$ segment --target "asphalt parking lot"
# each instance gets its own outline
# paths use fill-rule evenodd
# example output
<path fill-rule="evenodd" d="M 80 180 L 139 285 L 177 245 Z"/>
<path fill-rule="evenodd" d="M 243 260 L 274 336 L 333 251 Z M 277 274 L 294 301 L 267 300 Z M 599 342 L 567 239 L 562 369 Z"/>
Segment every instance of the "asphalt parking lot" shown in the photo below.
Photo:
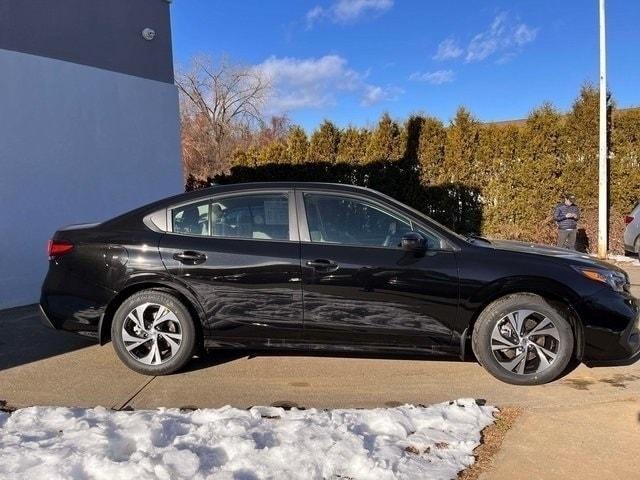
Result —
<path fill-rule="evenodd" d="M 485 399 L 489 404 L 522 406 L 526 413 L 513 431 L 530 426 L 547 433 L 536 439 L 535 435 L 524 444 L 530 446 L 542 441 L 531 460 L 532 476 L 544 449 L 549 448 L 548 435 L 564 443 L 573 441 L 574 448 L 589 448 L 585 443 L 600 441 L 612 448 L 612 455 L 619 456 L 628 448 L 635 468 L 639 467 L 635 447 L 640 439 L 640 363 L 625 367 L 590 369 L 582 365 L 563 378 L 551 384 L 534 387 L 517 387 L 498 382 L 474 362 L 411 359 L 328 357 L 301 355 L 252 355 L 221 352 L 195 361 L 186 372 L 166 377 L 148 377 L 135 373 L 122 365 L 109 345 L 101 347 L 86 339 L 64 332 L 53 331 L 41 325 L 35 307 L 25 307 L 0 312 L 0 401 L 13 408 L 35 405 L 90 406 L 100 405 L 117 409 L 169 407 L 202 407 L 270 405 L 297 406 L 306 408 L 371 407 L 393 406 L 406 403 L 429 404 L 465 397 Z M 640 296 L 640 267 L 629 267 L 635 295 Z M 609 436 L 610 422 L 624 423 L 621 427 L 629 438 Z M 548 452 L 547 462 L 562 461 L 561 455 Z M 533 453 L 525 450 L 518 453 L 525 458 Z M 515 442 L 515 456 L 523 444 Z M 571 427 L 556 431 L 564 422 Z M 491 478 L 501 478 L 499 468 Z M 566 467 L 560 465 L 557 473 L 561 475 Z M 509 456 L 500 465 L 509 466 Z M 594 443 L 602 451 L 602 443 Z"/>

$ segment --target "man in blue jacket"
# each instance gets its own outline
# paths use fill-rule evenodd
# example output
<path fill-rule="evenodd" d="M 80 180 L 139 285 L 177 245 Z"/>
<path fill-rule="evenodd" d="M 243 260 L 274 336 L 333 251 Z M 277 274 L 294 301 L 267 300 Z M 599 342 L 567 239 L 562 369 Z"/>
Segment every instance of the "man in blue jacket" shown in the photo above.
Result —
<path fill-rule="evenodd" d="M 577 223 L 580 217 L 580 211 L 578 207 L 575 203 L 575 196 L 570 194 L 563 195 L 564 201 L 556 206 L 554 213 L 554 218 L 558 227 L 558 235 L 557 246 L 570 249 L 575 250 L 577 227 Z"/>

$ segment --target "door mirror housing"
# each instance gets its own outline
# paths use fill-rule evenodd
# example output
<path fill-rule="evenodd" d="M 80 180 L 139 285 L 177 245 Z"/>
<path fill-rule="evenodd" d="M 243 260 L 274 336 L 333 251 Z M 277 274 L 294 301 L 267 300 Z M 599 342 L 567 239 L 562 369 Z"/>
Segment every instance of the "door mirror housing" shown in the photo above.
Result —
<path fill-rule="evenodd" d="M 424 252 L 426 249 L 426 240 L 420 233 L 416 232 L 408 232 L 402 236 L 401 243 L 401 249 L 410 252 Z"/>

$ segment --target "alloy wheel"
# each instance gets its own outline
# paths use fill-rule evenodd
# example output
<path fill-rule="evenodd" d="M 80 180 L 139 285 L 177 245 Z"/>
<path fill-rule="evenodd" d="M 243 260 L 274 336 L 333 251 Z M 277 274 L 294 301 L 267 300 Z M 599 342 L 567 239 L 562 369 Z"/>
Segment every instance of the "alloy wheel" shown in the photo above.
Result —
<path fill-rule="evenodd" d="M 124 345 L 129 354 L 137 361 L 146 365 L 158 365 L 166 362 L 175 356 L 179 350 L 182 342 L 182 328 L 180 322 L 175 313 L 165 306 L 160 304 L 147 302 L 136 307 L 128 313 L 123 323 L 121 333 Z"/>
<path fill-rule="evenodd" d="M 514 311 L 506 315 L 497 322 L 493 329 L 491 337 L 491 349 L 494 357 L 503 368 L 510 372 L 522 375 L 539 373 L 550 367 L 556 361 L 560 344 L 560 335 L 558 329 L 551 319 L 536 311 L 523 309 Z"/>

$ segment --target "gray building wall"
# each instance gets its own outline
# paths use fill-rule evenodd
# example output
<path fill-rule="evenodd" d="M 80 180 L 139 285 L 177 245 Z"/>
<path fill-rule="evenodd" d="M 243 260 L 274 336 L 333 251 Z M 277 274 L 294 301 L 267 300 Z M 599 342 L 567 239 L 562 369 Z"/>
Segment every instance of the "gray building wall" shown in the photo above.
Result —
<path fill-rule="evenodd" d="M 0 101 L 0 309 L 36 302 L 47 267 L 46 243 L 56 229 L 66 224 L 99 221 L 182 190 L 182 176 L 180 160 L 177 90 L 172 83 L 171 52 L 168 25 L 168 4 L 163 0 L 114 0 L 96 2 L 83 0 L 2 0 L 0 11 Z M 57 41 L 50 35 L 41 35 L 42 44 L 19 41 L 19 28 L 10 39 L 5 30 L 6 21 L 22 18 L 17 12 L 27 3 L 32 7 L 55 4 L 64 19 L 64 10 L 73 11 L 73 22 L 89 22 L 96 36 L 113 36 L 113 30 L 135 32 L 128 36 L 130 54 L 120 47 L 110 63 L 103 61 L 105 52 L 91 49 L 80 54 L 88 42 L 75 35 L 84 28 L 67 31 L 58 23 L 44 22 L 49 11 L 32 8 L 31 13 L 42 16 L 43 27 L 56 32 L 58 47 L 43 45 Z M 163 24 L 157 18 L 164 19 L 168 44 L 157 43 L 155 55 L 163 59 L 160 63 L 146 62 L 147 48 L 154 44 L 141 38 L 143 27 Z M 121 6 L 122 16 L 114 14 L 93 24 L 104 5 Z M 133 12 L 125 3 L 140 7 Z"/>
<path fill-rule="evenodd" d="M 78 63 L 169 83 L 173 83 L 173 71 L 169 5 L 168 0 L 0 0 L 0 48 Z M 154 29 L 156 35 L 152 42 L 144 40 L 140 34 L 146 27 Z"/>

